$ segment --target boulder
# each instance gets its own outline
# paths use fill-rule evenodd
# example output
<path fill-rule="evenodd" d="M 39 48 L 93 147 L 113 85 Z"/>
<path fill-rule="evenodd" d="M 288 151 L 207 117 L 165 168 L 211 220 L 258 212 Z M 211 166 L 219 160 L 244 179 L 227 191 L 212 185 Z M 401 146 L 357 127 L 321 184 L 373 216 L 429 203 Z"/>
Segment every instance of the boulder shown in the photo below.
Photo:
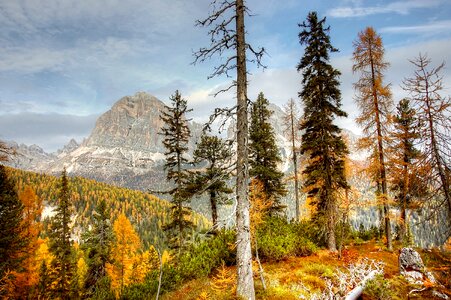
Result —
<path fill-rule="evenodd" d="M 414 284 L 423 285 L 425 280 L 429 280 L 431 283 L 435 284 L 437 283 L 432 273 L 426 271 L 424 264 L 418 252 L 411 248 L 404 248 L 400 250 L 399 260 L 399 264 L 400 274 L 404 276 L 410 283 Z"/>

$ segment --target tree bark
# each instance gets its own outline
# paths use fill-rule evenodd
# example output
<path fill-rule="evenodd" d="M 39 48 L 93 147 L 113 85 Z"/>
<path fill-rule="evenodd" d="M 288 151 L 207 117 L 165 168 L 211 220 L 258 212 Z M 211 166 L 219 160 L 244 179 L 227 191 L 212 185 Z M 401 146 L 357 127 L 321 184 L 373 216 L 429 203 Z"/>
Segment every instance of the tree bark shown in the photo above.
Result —
<path fill-rule="evenodd" d="M 373 100 L 375 112 L 378 147 L 379 160 L 380 168 L 379 172 L 383 198 L 384 196 L 384 202 L 383 206 L 385 225 L 385 230 L 387 241 L 387 246 L 388 250 L 392 250 L 391 228 L 389 214 L 389 207 L 386 201 L 386 197 L 388 196 L 387 189 L 386 169 L 385 166 L 383 146 L 383 137 L 382 133 L 380 117 L 379 112 L 379 104 L 377 92 L 376 87 L 376 78 L 372 53 L 371 42 L 370 44 L 369 51 L 371 67 Z"/>
<path fill-rule="evenodd" d="M 248 188 L 249 175 L 248 164 L 248 123 L 247 90 L 246 49 L 245 40 L 244 17 L 244 5 L 243 0 L 236 0 L 236 23 L 237 45 L 236 49 L 237 55 L 237 152 L 237 182 L 236 186 L 237 208 L 236 214 L 237 234 L 237 296 L 247 300 L 255 300 L 255 295 L 252 265 L 252 255 L 251 250 L 250 227 Z"/>
<path fill-rule="evenodd" d="M 210 191 L 210 201 L 212 213 L 212 217 L 213 229 L 215 231 L 217 231 L 218 228 L 216 227 L 218 226 L 217 221 L 218 217 L 217 208 L 216 194 L 214 191 Z"/>
<path fill-rule="evenodd" d="M 291 128 L 292 146 L 292 150 L 293 156 L 292 157 L 294 170 L 295 192 L 296 217 L 295 220 L 299 222 L 300 220 L 300 216 L 299 195 L 299 187 L 297 170 L 297 156 L 295 144 L 296 135 L 295 132 L 294 111 L 293 102 L 290 102 L 290 116 Z"/>
<path fill-rule="evenodd" d="M 428 77 L 425 71 L 423 65 L 422 70 L 425 80 L 425 101 L 427 106 L 427 110 L 428 124 L 430 136 L 430 140 L 433 153 L 432 154 L 437 165 L 437 168 L 445 197 L 448 204 L 448 210 L 451 215 L 451 196 L 449 188 L 450 183 L 443 167 L 441 157 L 439 153 L 438 144 L 436 140 L 435 134 L 434 123 L 434 118 L 432 115 L 432 104 L 429 95 L 429 84 Z"/>

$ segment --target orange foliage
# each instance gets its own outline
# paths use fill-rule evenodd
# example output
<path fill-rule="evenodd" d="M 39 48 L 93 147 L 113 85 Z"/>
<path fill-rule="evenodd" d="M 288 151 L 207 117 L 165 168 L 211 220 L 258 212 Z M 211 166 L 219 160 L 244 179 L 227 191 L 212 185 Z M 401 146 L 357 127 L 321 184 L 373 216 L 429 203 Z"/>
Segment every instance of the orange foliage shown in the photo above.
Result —
<path fill-rule="evenodd" d="M 29 243 L 21 254 L 23 259 L 20 271 L 14 271 L 13 276 L 15 277 L 13 298 L 26 298 L 31 297 L 31 290 L 33 286 L 36 286 L 39 280 L 39 267 L 40 265 L 37 258 L 37 252 L 40 246 L 41 241 L 38 239 L 41 229 L 41 225 L 39 221 L 42 210 L 42 201 L 38 198 L 33 190 L 27 185 L 24 190 L 19 194 L 19 198 L 24 207 L 23 213 L 23 217 L 21 225 L 22 228 L 21 237 Z"/>
<path fill-rule="evenodd" d="M 115 222 L 113 226 L 115 235 L 115 242 L 112 248 L 111 256 L 113 263 L 106 266 L 109 277 L 110 275 L 112 288 L 115 292 L 116 296 L 120 296 L 124 287 L 132 283 L 133 267 L 136 262 L 135 257 L 138 250 L 141 246 L 140 240 L 130 222 L 124 214 L 121 214 Z"/>

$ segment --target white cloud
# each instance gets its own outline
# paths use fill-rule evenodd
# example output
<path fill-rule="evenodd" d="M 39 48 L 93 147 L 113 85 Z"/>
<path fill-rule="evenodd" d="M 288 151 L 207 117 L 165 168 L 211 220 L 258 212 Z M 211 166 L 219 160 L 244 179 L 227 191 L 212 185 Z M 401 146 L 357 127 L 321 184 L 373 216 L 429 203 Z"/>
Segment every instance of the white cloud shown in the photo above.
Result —
<path fill-rule="evenodd" d="M 351 6 L 339 7 L 328 10 L 326 14 L 327 15 L 332 17 L 341 18 L 360 17 L 378 14 L 395 13 L 404 15 L 409 14 L 411 10 L 416 9 L 436 7 L 444 0 L 430 0 L 426 1 L 422 0 L 411 0 L 409 1 L 399 1 L 393 2 L 383 6 L 369 6 L 365 7 L 361 6 Z"/>
<path fill-rule="evenodd" d="M 439 34 L 443 32 L 448 33 L 451 26 L 451 20 L 444 20 L 440 21 L 436 21 L 425 24 L 412 26 L 399 26 L 385 27 L 381 28 L 380 33 L 390 33 L 413 34 L 419 34 L 428 33 Z"/>

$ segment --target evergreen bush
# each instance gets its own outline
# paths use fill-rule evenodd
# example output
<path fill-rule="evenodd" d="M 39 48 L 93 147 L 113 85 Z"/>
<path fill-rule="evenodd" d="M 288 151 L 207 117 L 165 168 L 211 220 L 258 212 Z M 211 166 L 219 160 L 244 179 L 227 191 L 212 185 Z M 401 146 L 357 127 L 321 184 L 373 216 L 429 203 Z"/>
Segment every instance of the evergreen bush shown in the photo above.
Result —
<path fill-rule="evenodd" d="M 268 217 L 257 232 L 259 251 L 260 256 L 264 259 L 269 260 L 281 260 L 295 256 L 306 256 L 316 252 L 317 247 L 308 237 L 304 226 L 297 223 L 288 223 L 288 221 L 280 217 Z"/>

